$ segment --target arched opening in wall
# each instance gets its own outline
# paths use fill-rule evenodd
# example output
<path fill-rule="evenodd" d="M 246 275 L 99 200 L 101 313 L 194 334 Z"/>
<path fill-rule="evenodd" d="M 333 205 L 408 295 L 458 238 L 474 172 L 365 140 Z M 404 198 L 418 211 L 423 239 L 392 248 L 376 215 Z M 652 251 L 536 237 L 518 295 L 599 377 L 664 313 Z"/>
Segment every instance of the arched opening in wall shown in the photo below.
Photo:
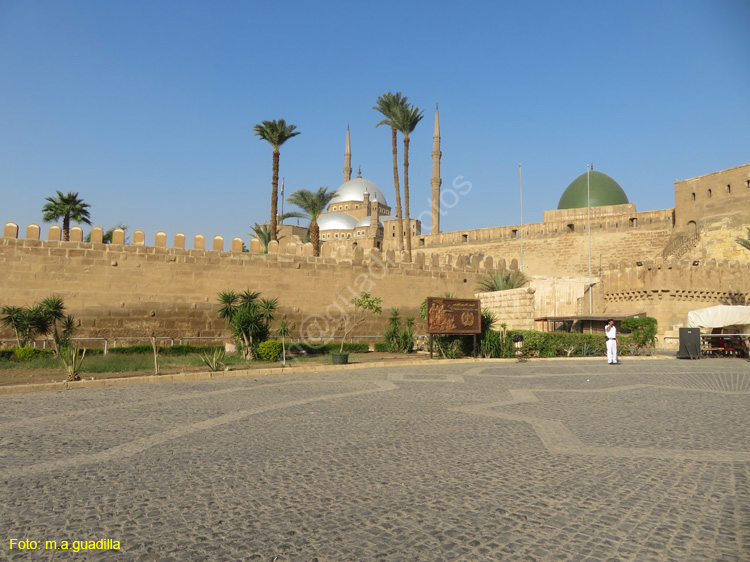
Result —
<path fill-rule="evenodd" d="M 687 225 L 688 227 L 688 234 L 692 235 L 696 233 L 697 231 L 697 225 L 695 221 L 689 221 Z"/>
<path fill-rule="evenodd" d="M 727 194 L 731 194 L 731 184 L 727 184 Z"/>
<path fill-rule="evenodd" d="M 695 201 L 696 199 L 696 195 L 694 191 L 692 194 L 692 201 Z"/>
<path fill-rule="evenodd" d="M 707 194 L 708 198 L 711 198 L 712 196 L 712 190 L 710 189 L 709 188 Z"/>
<path fill-rule="evenodd" d="M 376 245 L 377 249 L 381 249 L 381 243 L 380 241 L 376 241 Z"/>
<path fill-rule="evenodd" d="M 746 188 L 750 189 L 750 180 L 746 180 Z"/>
<path fill-rule="evenodd" d="M 513 229 L 512 232 L 512 237 L 514 238 L 518 238 L 519 236 L 518 230 L 517 229 Z"/>
<path fill-rule="evenodd" d="M 357 241 L 353 242 L 353 247 L 355 247 L 359 244 L 356 242 Z"/>
<path fill-rule="evenodd" d="M 635 228 L 637 225 L 637 219 L 635 218 L 631 218 L 630 217 L 629 222 L 631 228 Z"/>
<path fill-rule="evenodd" d="M 424 238 L 420 238 L 419 241 L 419 246 L 425 246 L 425 240 Z"/>
<path fill-rule="evenodd" d="M 574 232 L 575 230 L 575 225 L 571 223 L 567 225 L 567 231 L 570 232 Z"/>
<path fill-rule="evenodd" d="M 469 238 L 468 234 L 462 234 L 462 241 L 463 243 L 467 243 Z"/>

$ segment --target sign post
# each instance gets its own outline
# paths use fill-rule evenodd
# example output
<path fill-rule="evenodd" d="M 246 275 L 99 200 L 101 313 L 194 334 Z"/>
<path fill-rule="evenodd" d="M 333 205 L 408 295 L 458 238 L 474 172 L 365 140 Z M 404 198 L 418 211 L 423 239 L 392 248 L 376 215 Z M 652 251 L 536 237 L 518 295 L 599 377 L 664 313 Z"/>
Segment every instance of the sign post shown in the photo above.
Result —
<path fill-rule="evenodd" d="M 479 299 L 466 299 L 427 297 L 427 330 L 430 336 L 430 358 L 433 359 L 433 335 L 473 335 L 473 354 L 476 359 L 476 334 L 481 333 L 481 304 Z"/>

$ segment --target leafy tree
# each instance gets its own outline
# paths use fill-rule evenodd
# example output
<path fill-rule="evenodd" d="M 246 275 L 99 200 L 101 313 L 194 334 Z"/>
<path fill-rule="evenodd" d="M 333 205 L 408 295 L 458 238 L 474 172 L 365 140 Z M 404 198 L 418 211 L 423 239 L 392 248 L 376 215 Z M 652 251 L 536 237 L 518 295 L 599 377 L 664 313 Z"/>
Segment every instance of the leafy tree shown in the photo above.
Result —
<path fill-rule="evenodd" d="M 90 220 L 89 205 L 79 198 L 79 193 L 69 191 L 66 195 L 57 190 L 57 197 L 48 197 L 45 199 L 48 203 L 42 208 L 44 222 L 55 222 L 62 218 L 63 222 L 62 228 L 64 241 L 69 241 L 70 237 L 70 222 L 74 221 L 78 223 L 92 224 Z"/>
<path fill-rule="evenodd" d="M 344 344 L 348 336 L 351 337 L 355 329 L 361 325 L 373 315 L 380 315 L 382 311 L 381 302 L 381 298 L 377 297 L 373 297 L 366 291 L 362 291 L 359 296 L 351 300 L 354 310 L 351 316 L 344 316 L 341 323 L 343 330 L 343 334 L 340 352 L 343 354 Z M 362 315 L 358 316 L 361 310 Z"/>
<path fill-rule="evenodd" d="M 277 331 L 277 335 L 282 336 L 282 361 L 284 366 L 286 366 L 286 362 L 285 339 L 290 336 L 290 328 L 288 320 L 285 319 L 280 321 Z"/>
<path fill-rule="evenodd" d="M 739 238 L 735 240 L 739 245 L 748 250 L 750 250 L 750 227 L 746 227 L 747 229 L 747 239 Z"/>
<path fill-rule="evenodd" d="M 296 130 L 296 125 L 287 125 L 284 119 L 279 120 L 265 121 L 254 126 L 254 134 L 269 143 L 273 149 L 272 182 L 271 209 L 270 234 L 271 240 L 277 240 L 277 219 L 278 197 L 278 185 L 280 148 L 286 141 L 301 133 Z"/>
<path fill-rule="evenodd" d="M 626 318 L 621 321 L 621 331 L 632 334 L 638 347 L 652 347 L 656 345 L 657 321 L 654 317 L 644 317 L 640 318 Z"/>
<path fill-rule="evenodd" d="M 410 135 L 414 130 L 423 117 L 423 112 L 416 107 L 410 104 L 405 104 L 402 106 L 398 106 L 394 112 L 392 120 L 396 129 L 402 133 L 404 137 L 404 213 L 407 224 L 406 245 L 407 258 L 410 263 L 412 259 L 411 246 L 411 233 L 410 212 L 409 203 L 410 199 L 409 188 L 409 155 Z"/>
<path fill-rule="evenodd" d="M 306 218 L 310 220 L 310 236 L 313 247 L 313 252 L 314 256 L 320 256 L 320 231 L 317 221 L 319 217 L 336 195 L 338 191 L 328 192 L 326 187 L 320 187 L 317 192 L 304 189 L 293 192 L 287 199 L 289 203 L 297 206 L 303 211 L 300 213 L 290 213 L 290 215 L 302 218 Z"/>
<path fill-rule="evenodd" d="M 389 126 L 391 130 L 393 164 L 394 186 L 396 194 L 396 211 L 398 234 L 398 241 L 399 249 L 403 248 L 404 243 L 403 239 L 404 237 L 400 189 L 398 172 L 397 149 L 397 129 L 394 122 L 394 116 L 399 109 L 406 107 L 408 98 L 399 92 L 394 95 L 391 91 L 379 96 L 373 109 L 381 113 L 386 118 L 376 124 L 376 128 L 381 125 Z"/>
<path fill-rule="evenodd" d="M 513 271 L 503 271 L 496 274 L 491 273 L 484 279 L 478 281 L 476 290 L 482 292 L 492 292 L 520 288 L 524 286 L 528 280 L 524 274 L 519 270 Z"/>

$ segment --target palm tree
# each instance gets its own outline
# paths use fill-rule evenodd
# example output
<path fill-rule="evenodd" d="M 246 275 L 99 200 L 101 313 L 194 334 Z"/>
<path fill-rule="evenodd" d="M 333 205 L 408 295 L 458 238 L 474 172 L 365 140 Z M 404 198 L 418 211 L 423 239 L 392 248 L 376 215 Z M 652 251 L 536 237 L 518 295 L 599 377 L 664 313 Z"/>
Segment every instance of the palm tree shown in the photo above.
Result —
<path fill-rule="evenodd" d="M 18 347 L 25 347 L 28 339 L 28 330 L 29 326 L 28 319 L 28 308 L 6 305 L 0 308 L 0 313 L 5 314 L 0 320 L 0 324 L 4 327 L 12 327 L 15 333 Z"/>
<path fill-rule="evenodd" d="M 750 250 L 750 227 L 747 227 L 747 234 L 748 238 L 746 239 L 740 238 L 736 238 L 736 242 L 743 247 L 748 250 Z"/>
<path fill-rule="evenodd" d="M 295 131 L 296 125 L 287 125 L 284 119 L 271 121 L 264 121 L 260 124 L 254 126 L 255 135 L 268 142 L 273 148 L 272 194 L 271 199 L 271 215 L 270 228 L 271 240 L 277 240 L 277 218 L 278 196 L 279 159 L 280 153 L 279 149 L 286 141 L 300 133 Z"/>
<path fill-rule="evenodd" d="M 44 222 L 55 222 L 61 218 L 63 219 L 63 241 L 69 241 L 70 237 L 70 224 L 71 220 L 76 222 L 91 225 L 90 216 L 88 209 L 90 205 L 85 203 L 78 197 L 79 193 L 74 193 L 70 191 L 67 194 L 57 191 L 57 197 L 46 197 L 48 202 L 42 209 Z"/>
<path fill-rule="evenodd" d="M 408 161 L 410 138 L 409 136 L 423 117 L 423 112 L 416 107 L 410 104 L 406 104 L 402 107 L 398 107 L 393 116 L 393 122 L 396 129 L 402 133 L 404 137 L 404 212 L 407 223 L 406 244 L 407 259 L 410 263 L 412 259 L 411 250 L 411 226 L 410 219 L 409 198 Z"/>
<path fill-rule="evenodd" d="M 476 290 L 482 292 L 492 292 L 520 288 L 528 281 L 524 274 L 518 270 L 502 272 L 495 274 L 491 273 L 485 278 L 478 281 Z"/>
<path fill-rule="evenodd" d="M 261 317 L 268 328 L 271 322 L 275 320 L 275 313 L 278 307 L 279 298 L 276 297 L 272 298 L 260 298 L 258 301 L 258 306 Z"/>
<path fill-rule="evenodd" d="M 333 198 L 337 195 L 337 191 L 328 192 L 326 187 L 320 187 L 317 192 L 303 189 L 294 192 L 287 198 L 287 202 L 295 205 L 302 209 L 303 213 L 289 213 L 300 218 L 306 218 L 310 220 L 310 236 L 313 247 L 314 256 L 320 256 L 320 246 L 319 227 L 317 223 L 317 219 L 324 211 Z"/>
<path fill-rule="evenodd" d="M 397 149 L 397 129 L 394 123 L 393 117 L 398 108 L 406 107 L 408 98 L 399 92 L 395 94 L 388 92 L 377 98 L 376 104 L 372 109 L 380 112 L 385 118 L 376 125 L 376 128 L 381 125 L 385 125 L 391 127 L 394 184 L 396 195 L 396 211 L 399 249 L 403 248 L 403 232 L 402 213 L 400 189 L 398 172 Z"/>
<path fill-rule="evenodd" d="M 277 334 L 282 337 L 282 354 L 283 366 L 287 366 L 286 365 L 285 339 L 290 336 L 290 328 L 288 320 L 285 319 L 280 321 L 277 331 Z"/>
<path fill-rule="evenodd" d="M 271 235 L 269 225 L 260 225 L 256 222 L 253 227 L 251 227 L 252 232 L 250 234 L 259 240 L 261 244 L 263 253 L 268 253 L 268 245 L 271 240 Z"/>

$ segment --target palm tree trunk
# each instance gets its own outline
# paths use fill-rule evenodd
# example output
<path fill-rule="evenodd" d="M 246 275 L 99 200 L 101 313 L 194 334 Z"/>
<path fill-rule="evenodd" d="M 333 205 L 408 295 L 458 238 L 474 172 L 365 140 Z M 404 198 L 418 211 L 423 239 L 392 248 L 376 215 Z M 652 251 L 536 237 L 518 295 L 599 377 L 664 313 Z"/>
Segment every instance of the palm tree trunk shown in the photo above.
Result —
<path fill-rule="evenodd" d="M 310 233 L 311 241 L 313 248 L 313 254 L 316 258 L 320 256 L 320 250 L 319 227 L 316 220 L 310 223 Z"/>
<path fill-rule="evenodd" d="M 410 220 L 409 197 L 409 188 L 408 173 L 409 163 L 408 158 L 410 138 L 405 135 L 404 138 L 404 211 L 406 223 L 406 230 L 405 234 L 406 242 L 407 262 L 412 262 L 411 245 L 411 229 Z"/>
<path fill-rule="evenodd" d="M 270 240 L 277 240 L 277 219 L 278 197 L 279 160 L 280 154 L 278 150 L 273 150 L 273 166 L 272 185 L 271 208 L 270 233 Z"/>
<path fill-rule="evenodd" d="M 397 235 L 398 249 L 402 250 L 404 245 L 403 236 L 402 209 L 398 171 L 397 152 L 397 131 L 395 127 L 391 127 L 392 133 L 392 151 L 393 159 L 394 183 L 396 194 L 396 210 L 398 234 Z"/>
<path fill-rule="evenodd" d="M 66 214 L 63 218 L 63 241 L 69 241 L 70 237 L 70 219 L 69 215 Z"/>

